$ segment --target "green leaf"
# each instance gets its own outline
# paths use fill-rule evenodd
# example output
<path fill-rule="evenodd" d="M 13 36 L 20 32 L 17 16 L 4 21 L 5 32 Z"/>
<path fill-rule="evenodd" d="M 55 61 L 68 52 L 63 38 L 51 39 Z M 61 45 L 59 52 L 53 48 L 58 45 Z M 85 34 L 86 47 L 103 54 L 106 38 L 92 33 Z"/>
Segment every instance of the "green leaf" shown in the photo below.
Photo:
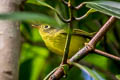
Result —
<path fill-rule="evenodd" d="M 69 63 L 79 68 L 84 71 L 88 74 L 93 78 L 96 80 L 100 80 L 97 76 L 92 70 L 85 66 L 83 66 L 77 63 L 73 62 L 71 63 Z"/>
<path fill-rule="evenodd" d="M 50 24 L 56 26 L 58 26 L 58 24 L 54 18 L 53 20 L 53 18 L 43 14 L 38 13 L 40 14 L 36 13 L 28 12 L 14 12 L 12 13 L 1 13 L 0 15 L 0 19 L 5 20 L 7 19 L 12 20 L 26 21 L 31 22 L 31 21 L 34 22 L 39 22 L 43 24 Z"/>
<path fill-rule="evenodd" d="M 89 11 L 85 14 L 88 15 L 92 13 L 96 12 L 96 10 L 95 9 L 92 9 L 88 10 Z"/>
<path fill-rule="evenodd" d="M 109 62 L 111 61 L 107 58 L 106 57 L 95 54 L 90 54 L 84 58 L 84 60 L 92 64 L 97 66 L 106 70 L 108 70 L 109 65 L 108 60 Z M 100 64 L 98 64 L 99 62 Z M 92 60 L 91 61 L 91 59 L 92 59 Z M 102 62 L 103 63 L 101 63 L 101 62 Z"/>
<path fill-rule="evenodd" d="M 115 76 L 117 77 L 116 78 L 119 80 L 120 80 L 120 74 Z"/>
<path fill-rule="evenodd" d="M 86 5 L 87 7 L 95 9 L 95 10 L 103 13 L 111 16 L 114 16 L 120 19 L 120 2 L 108 1 L 95 1 L 93 2 L 84 2 L 88 5 Z"/>
<path fill-rule="evenodd" d="M 40 5 L 47 7 L 51 9 L 55 12 L 58 13 L 58 11 L 50 5 L 42 1 L 38 0 L 33 1 L 30 0 L 26 2 L 29 3 Z"/>
<path fill-rule="evenodd" d="M 26 3 L 32 3 L 37 4 L 37 1 L 35 0 L 27 0 Z"/>

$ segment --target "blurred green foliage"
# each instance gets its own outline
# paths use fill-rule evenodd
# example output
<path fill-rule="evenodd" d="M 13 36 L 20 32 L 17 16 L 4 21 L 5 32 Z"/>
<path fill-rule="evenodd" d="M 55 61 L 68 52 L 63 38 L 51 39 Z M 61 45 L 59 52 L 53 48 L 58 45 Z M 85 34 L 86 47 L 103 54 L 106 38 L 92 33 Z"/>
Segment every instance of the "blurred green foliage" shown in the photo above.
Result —
<path fill-rule="evenodd" d="M 24 20 L 21 24 L 20 28 L 22 37 L 22 47 L 21 52 L 20 63 L 19 80 L 41 80 L 51 71 L 56 67 L 59 66 L 61 59 L 61 57 L 49 51 L 46 47 L 44 43 L 39 34 L 37 29 L 33 29 L 31 26 L 31 24 L 25 21 Z M 100 80 L 114 80 L 115 78 L 120 79 L 120 72 L 119 68 L 120 66 L 120 62 L 95 54 L 90 54 L 87 56 L 82 60 L 85 66 L 89 68 L 92 71 L 99 77 L 102 79 Z M 118 20 L 112 29 L 106 34 L 102 40 L 97 46 L 97 48 L 105 51 L 117 56 L 120 56 L 120 30 L 120 24 L 119 20 Z M 108 15 L 103 14 L 99 12 L 98 12 L 91 14 L 86 18 L 80 21 L 78 21 L 74 22 L 74 28 L 78 28 L 89 32 L 94 32 L 98 31 L 103 24 L 109 19 Z M 46 15 L 45 19 L 46 20 L 42 22 L 48 22 L 46 23 L 54 24 L 54 21 L 50 21 L 53 19 L 46 18 L 48 17 L 46 16 L 51 17 L 57 21 L 60 25 L 65 23 L 60 21 L 58 17 L 56 16 L 55 12 L 50 9 L 50 8 L 39 5 L 36 1 L 37 0 L 27 0 L 27 1 L 24 6 L 24 11 L 30 12 L 34 12 Z M 93 80 L 90 76 L 89 74 L 82 74 L 85 73 L 84 71 L 74 67 L 68 72 L 65 78 L 62 78 L 62 80 Z M 60 1 L 62 0 L 40 0 L 43 1 L 55 8 L 61 13 L 63 17 L 68 18 L 69 14 L 68 13 L 68 8 Z M 88 9 L 89 8 L 84 7 L 78 11 L 76 11 L 75 10 L 74 15 L 79 17 L 80 16 L 84 15 Z M 80 0 L 73 0 L 73 4 L 74 6 L 79 4 L 84 1 Z M 85 0 L 88 1 L 94 1 L 92 0 Z M 106 1 L 104 0 L 98 0 L 101 1 Z M 116 1 L 120 1 L 118 0 L 113 0 Z M 41 19 L 42 17 L 38 18 Z M 38 24 L 40 23 L 35 22 Z"/>

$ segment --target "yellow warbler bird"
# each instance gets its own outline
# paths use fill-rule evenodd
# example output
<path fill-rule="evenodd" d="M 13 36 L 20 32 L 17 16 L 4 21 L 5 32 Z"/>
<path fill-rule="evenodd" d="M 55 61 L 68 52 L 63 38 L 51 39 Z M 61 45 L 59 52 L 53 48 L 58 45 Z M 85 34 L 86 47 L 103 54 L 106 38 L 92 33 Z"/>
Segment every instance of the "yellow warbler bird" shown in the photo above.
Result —
<path fill-rule="evenodd" d="M 66 40 L 67 32 L 63 29 L 57 29 L 46 24 L 42 24 L 44 25 L 33 25 L 33 26 L 38 28 L 41 36 L 49 50 L 51 50 L 51 51 L 60 55 L 63 55 L 64 53 L 64 49 Z M 69 49 L 68 57 L 70 58 L 72 56 L 80 49 L 84 46 L 84 43 L 88 41 L 88 38 L 90 38 L 95 34 L 93 33 L 89 33 L 85 31 L 78 29 L 73 29 L 71 40 L 70 44 Z"/>

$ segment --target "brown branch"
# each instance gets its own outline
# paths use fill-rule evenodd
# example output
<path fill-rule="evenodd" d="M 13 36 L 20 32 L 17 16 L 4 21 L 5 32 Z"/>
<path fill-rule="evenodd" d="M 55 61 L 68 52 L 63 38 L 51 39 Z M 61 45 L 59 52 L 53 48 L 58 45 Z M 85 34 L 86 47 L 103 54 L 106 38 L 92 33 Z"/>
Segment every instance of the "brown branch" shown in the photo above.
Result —
<path fill-rule="evenodd" d="M 68 5 L 68 2 L 64 0 L 61 1 L 66 5 Z"/>
<path fill-rule="evenodd" d="M 79 5 L 75 7 L 71 5 L 69 6 L 73 9 L 78 10 L 84 6 L 85 4 L 86 3 L 83 3 L 79 4 Z M 63 3 L 68 6 L 69 4 L 67 1 L 63 0 L 62 1 Z"/>
<path fill-rule="evenodd" d="M 64 72 L 63 68 L 60 67 L 60 68 L 55 71 L 53 75 L 50 76 L 49 80 L 59 80 L 63 75 L 64 77 Z"/>
<path fill-rule="evenodd" d="M 86 46 L 76 53 L 70 60 L 71 61 L 78 61 L 82 58 L 80 57 L 84 57 L 88 52 L 93 50 L 97 42 L 101 39 L 102 39 L 102 38 L 105 34 L 111 27 L 111 26 L 116 20 L 116 18 L 112 16 L 103 26 L 97 33 L 90 41 L 87 46 Z"/>
<path fill-rule="evenodd" d="M 72 62 L 77 62 L 78 61 L 88 54 L 88 52 L 92 51 L 94 48 L 94 47 L 99 40 L 102 39 L 102 38 L 105 34 L 111 27 L 111 26 L 116 20 L 116 18 L 112 16 L 111 18 L 110 16 L 110 18 L 103 26 L 97 33 L 90 41 L 91 42 L 87 43 L 89 44 L 84 47 L 79 51 L 71 58 L 70 59 L 69 61 Z M 53 77 L 54 75 L 54 80 L 59 80 L 64 74 L 64 70 L 63 69 L 60 69 L 56 70 L 56 72 L 52 75 Z M 53 80 L 53 79 L 49 79 L 49 80 Z M 57 75 L 56 76 L 56 74 L 57 74 Z"/>
<path fill-rule="evenodd" d="M 73 6 L 68 2 L 64 0 L 61 1 L 70 8 L 73 9 L 75 9 L 75 7 Z"/>
<path fill-rule="evenodd" d="M 90 40 L 89 44 L 95 46 L 98 41 L 103 37 L 110 28 L 110 27 L 116 20 L 116 19 L 113 15 L 103 26 L 92 39 L 93 40 Z"/>
<path fill-rule="evenodd" d="M 86 4 L 84 3 L 82 3 L 77 6 L 73 8 L 77 10 L 78 10 Z"/>
<path fill-rule="evenodd" d="M 120 61 L 120 57 L 115 56 L 106 52 L 96 49 L 94 49 L 94 52 L 101 55 L 115 60 Z"/>

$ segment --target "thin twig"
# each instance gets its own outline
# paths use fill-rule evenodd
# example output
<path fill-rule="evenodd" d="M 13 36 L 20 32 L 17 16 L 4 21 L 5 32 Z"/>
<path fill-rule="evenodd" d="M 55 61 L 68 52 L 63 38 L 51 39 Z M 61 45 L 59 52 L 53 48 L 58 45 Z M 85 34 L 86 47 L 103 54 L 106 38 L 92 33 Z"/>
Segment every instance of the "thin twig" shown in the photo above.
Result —
<path fill-rule="evenodd" d="M 64 22 L 65 23 L 70 23 L 71 19 L 66 19 L 62 17 L 64 16 L 61 16 L 59 12 L 56 12 L 56 13 L 60 20 Z M 63 3 L 67 5 L 69 5 L 67 4 L 69 3 L 64 0 L 62 0 Z"/>
<path fill-rule="evenodd" d="M 69 29 L 69 33 L 68 31 L 66 42 L 64 50 L 64 54 L 62 60 L 61 65 L 66 64 L 67 64 L 67 61 L 69 50 L 70 43 L 72 34 L 70 28 Z"/>
<path fill-rule="evenodd" d="M 120 57 L 115 56 L 106 52 L 96 49 L 94 49 L 94 52 L 101 55 L 115 60 L 120 61 Z"/>
<path fill-rule="evenodd" d="M 66 5 L 68 5 L 68 2 L 64 0 L 61 1 Z"/>
<path fill-rule="evenodd" d="M 74 9 L 78 10 L 86 4 L 84 2 L 80 4 L 74 8 Z"/>
<path fill-rule="evenodd" d="M 82 3 L 76 7 L 73 7 L 69 1 L 69 3 L 64 0 L 62 0 L 63 3 L 68 6 L 71 10 L 74 9 L 78 10 L 79 8 L 80 10 L 81 6 L 82 8 L 85 3 Z M 62 21 L 66 23 L 70 23 L 71 21 L 71 19 L 66 19 L 62 17 L 59 13 L 56 13 L 57 15 L 60 19 Z M 77 18 L 72 17 L 73 20 L 80 21 L 82 19 L 83 19 L 89 15 L 87 14 L 86 14 L 82 16 Z"/>
<path fill-rule="evenodd" d="M 82 16 L 74 19 L 77 21 L 79 21 L 85 18 L 90 14 L 96 12 L 96 10 L 92 9 L 90 9 Z"/>
<path fill-rule="evenodd" d="M 86 4 L 84 2 L 78 5 L 79 6 L 74 7 L 71 5 L 70 7 L 73 9 L 78 10 L 84 6 Z M 68 6 L 69 5 L 67 1 L 63 0 L 62 1 L 63 3 Z"/>
<path fill-rule="evenodd" d="M 70 8 L 73 9 L 75 9 L 75 7 L 73 6 L 68 2 L 64 0 L 61 1 Z"/>
<path fill-rule="evenodd" d="M 87 17 L 89 15 L 86 14 L 82 16 L 74 19 L 77 21 L 79 21 Z"/>
<path fill-rule="evenodd" d="M 67 19 L 63 18 L 60 14 L 56 13 L 57 15 L 60 19 L 62 21 L 65 23 L 69 23 L 71 20 L 72 19 Z"/>

